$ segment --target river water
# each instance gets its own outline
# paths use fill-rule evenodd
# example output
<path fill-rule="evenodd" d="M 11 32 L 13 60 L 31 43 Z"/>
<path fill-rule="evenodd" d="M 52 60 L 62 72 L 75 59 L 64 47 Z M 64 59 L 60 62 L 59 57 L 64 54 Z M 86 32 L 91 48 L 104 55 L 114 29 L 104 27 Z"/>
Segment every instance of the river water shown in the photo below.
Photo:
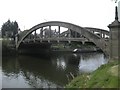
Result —
<path fill-rule="evenodd" d="M 22 55 L 11 57 L 13 56 L 3 57 L 2 60 L 2 70 L 1 70 L 0 70 L 2 74 L 2 87 L 5 88 L 55 88 L 64 87 L 72 78 L 73 77 L 69 74 L 71 73 L 75 76 L 80 74 L 83 73 L 91 73 L 103 64 L 107 63 L 108 61 L 103 54 L 104 53 L 81 53 L 77 54 L 69 53 L 65 53 L 57 54 L 59 53 L 55 53 L 51 55 L 50 55 L 28 56 Z M 0 68 L 1 69 L 1 66 Z"/>

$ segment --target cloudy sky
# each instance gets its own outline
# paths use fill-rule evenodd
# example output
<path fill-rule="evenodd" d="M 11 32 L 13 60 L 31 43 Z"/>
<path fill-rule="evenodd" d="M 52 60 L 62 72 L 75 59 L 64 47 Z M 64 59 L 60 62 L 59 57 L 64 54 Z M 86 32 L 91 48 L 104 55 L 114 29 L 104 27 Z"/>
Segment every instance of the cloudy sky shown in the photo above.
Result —
<path fill-rule="evenodd" d="M 110 24 L 114 19 L 115 6 L 114 2 L 111 1 L 113 0 L 0 0 L 0 26 L 9 19 L 12 21 L 17 21 L 21 30 L 28 29 L 32 27 L 37 24 L 48 21 L 62 21 L 71 23 L 84 27 L 94 27 L 108 30 L 108 24 Z"/>

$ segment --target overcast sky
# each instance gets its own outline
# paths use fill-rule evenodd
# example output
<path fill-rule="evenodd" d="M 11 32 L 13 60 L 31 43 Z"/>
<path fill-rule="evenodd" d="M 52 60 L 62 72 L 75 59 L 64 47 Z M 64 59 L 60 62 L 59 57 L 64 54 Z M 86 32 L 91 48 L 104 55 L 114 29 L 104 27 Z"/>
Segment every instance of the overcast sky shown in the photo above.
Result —
<path fill-rule="evenodd" d="M 114 2 L 111 1 L 113 0 L 0 0 L 0 26 L 9 19 L 12 21 L 17 21 L 21 30 L 28 29 L 29 29 L 35 25 L 43 22 L 50 21 L 62 21 L 71 23 L 84 27 L 93 27 L 97 28 L 106 29 L 108 30 L 108 27 L 107 27 L 114 19 L 115 6 Z"/>

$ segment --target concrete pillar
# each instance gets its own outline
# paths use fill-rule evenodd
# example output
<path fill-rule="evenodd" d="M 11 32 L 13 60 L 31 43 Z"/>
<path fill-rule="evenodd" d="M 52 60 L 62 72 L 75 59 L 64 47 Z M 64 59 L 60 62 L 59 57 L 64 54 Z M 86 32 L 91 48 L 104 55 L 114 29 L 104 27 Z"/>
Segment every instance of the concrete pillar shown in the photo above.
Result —
<path fill-rule="evenodd" d="M 71 41 L 69 39 L 68 43 L 71 44 Z"/>
<path fill-rule="evenodd" d="M 43 28 L 41 28 L 40 31 L 40 37 L 43 38 Z"/>
<path fill-rule="evenodd" d="M 52 35 L 51 26 L 49 26 L 49 32 L 50 30 L 49 35 L 50 39 Z"/>
<path fill-rule="evenodd" d="M 110 30 L 110 36 L 109 40 L 110 38 L 109 42 L 110 41 L 109 43 L 110 47 L 109 45 L 110 53 L 110 59 L 113 60 L 118 60 L 119 54 L 118 56 L 119 52 L 118 54 L 119 48 L 118 42 L 120 41 L 120 37 L 117 35 L 120 35 L 120 22 L 118 20 L 118 16 L 117 7 L 116 5 L 115 19 L 115 21 L 108 25 L 110 26 L 108 26 Z"/>
<path fill-rule="evenodd" d="M 105 38 L 105 34 L 103 32 L 103 38 Z"/>
<path fill-rule="evenodd" d="M 68 32 L 68 38 L 71 38 L 71 31 L 72 30 L 68 29 L 69 34 Z"/>
<path fill-rule="evenodd" d="M 57 40 L 57 44 L 58 43 L 61 41 Z"/>
<path fill-rule="evenodd" d="M 58 37 L 60 37 L 60 26 L 58 26 Z"/>
<path fill-rule="evenodd" d="M 100 31 L 100 36 L 102 39 L 102 31 Z"/>
<path fill-rule="evenodd" d="M 83 46 L 85 43 L 85 41 L 82 41 Z"/>
<path fill-rule="evenodd" d="M 77 38 L 77 32 L 75 32 L 75 38 Z"/>
<path fill-rule="evenodd" d="M 37 38 L 37 34 L 35 29 L 34 38 L 35 40 Z"/>

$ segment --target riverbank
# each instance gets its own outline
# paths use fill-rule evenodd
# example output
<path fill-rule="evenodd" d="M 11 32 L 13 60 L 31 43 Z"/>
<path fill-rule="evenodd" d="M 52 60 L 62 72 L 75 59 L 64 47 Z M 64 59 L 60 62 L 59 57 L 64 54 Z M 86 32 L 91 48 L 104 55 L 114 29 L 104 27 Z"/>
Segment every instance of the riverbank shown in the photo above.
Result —
<path fill-rule="evenodd" d="M 119 61 L 112 61 L 114 62 L 110 62 L 104 65 L 103 65 L 93 72 L 94 73 L 88 74 L 80 75 L 73 79 L 70 83 L 66 85 L 66 88 L 120 88 L 119 81 L 120 83 L 120 78 L 118 74 L 118 72 L 120 72 L 119 68 L 118 67 L 120 64 L 120 63 L 117 62 Z"/>
<path fill-rule="evenodd" d="M 8 55 L 6 56 L 11 55 L 15 55 L 16 53 L 15 45 L 13 40 L 7 39 L 3 39 L 1 40 L 2 44 L 1 42 L 2 52 L 2 56 L 5 56 Z"/>

